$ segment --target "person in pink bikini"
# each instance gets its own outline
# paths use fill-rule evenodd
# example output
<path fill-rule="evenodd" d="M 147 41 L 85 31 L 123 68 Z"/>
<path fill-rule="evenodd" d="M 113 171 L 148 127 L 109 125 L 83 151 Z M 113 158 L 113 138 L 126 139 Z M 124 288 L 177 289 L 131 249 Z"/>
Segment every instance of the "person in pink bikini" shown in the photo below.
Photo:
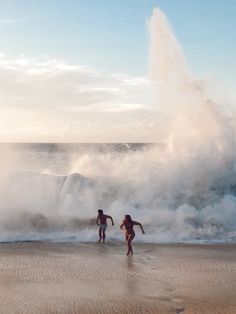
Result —
<path fill-rule="evenodd" d="M 135 233 L 133 227 L 136 225 L 140 226 L 141 230 L 143 234 L 145 233 L 141 223 L 132 220 L 132 219 L 130 215 L 125 215 L 124 219 L 121 225 L 120 224 L 120 229 L 125 230 L 125 237 L 128 249 L 127 254 L 127 255 L 131 254 L 132 256 L 133 252 L 131 243 L 135 236 Z"/>
<path fill-rule="evenodd" d="M 107 224 L 107 219 L 110 219 L 112 223 L 112 226 L 114 226 L 113 218 L 110 216 L 104 214 L 102 209 L 99 209 L 97 218 L 96 223 L 99 227 L 99 238 L 98 242 L 104 241 L 102 242 L 105 243 L 106 235 L 105 230 L 106 232 Z"/>

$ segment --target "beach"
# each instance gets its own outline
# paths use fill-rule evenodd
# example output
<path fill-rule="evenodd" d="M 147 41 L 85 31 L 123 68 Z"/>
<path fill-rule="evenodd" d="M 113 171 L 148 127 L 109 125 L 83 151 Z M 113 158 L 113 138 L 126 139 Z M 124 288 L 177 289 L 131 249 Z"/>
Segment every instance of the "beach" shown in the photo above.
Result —
<path fill-rule="evenodd" d="M 134 244 L 134 255 L 127 258 L 124 243 L 110 242 L 105 245 L 93 243 L 61 243 L 39 242 L 20 242 L 18 243 L 1 243 L 0 248 L 0 313 L 142 313 L 236 313 L 236 261 L 235 244 L 213 244 L 209 245 L 177 244 Z"/>

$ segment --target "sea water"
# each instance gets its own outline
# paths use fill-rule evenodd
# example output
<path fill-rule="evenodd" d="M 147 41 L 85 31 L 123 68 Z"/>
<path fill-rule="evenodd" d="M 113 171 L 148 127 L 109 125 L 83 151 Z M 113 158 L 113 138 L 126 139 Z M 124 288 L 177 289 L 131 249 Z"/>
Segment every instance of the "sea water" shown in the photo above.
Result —
<path fill-rule="evenodd" d="M 168 161 L 169 151 L 169 144 L 159 144 L 0 144 L 1 158 L 0 209 L 1 216 L 0 223 L 0 241 L 23 241 L 42 240 L 65 241 L 93 241 L 97 239 L 97 228 L 95 224 L 98 208 L 103 208 L 106 213 L 114 217 L 115 224 L 114 228 L 110 225 L 107 232 L 111 240 L 121 240 L 123 236 L 118 227 L 125 214 L 130 214 L 134 220 L 141 221 L 147 234 L 142 235 L 140 230 L 136 229 L 137 239 L 144 242 L 217 242 L 234 242 L 236 238 L 235 208 L 236 204 L 236 176 L 231 164 L 225 164 L 223 169 L 217 167 L 213 173 L 212 167 L 206 167 L 202 171 L 203 160 L 185 164 L 174 163 L 172 153 Z"/>

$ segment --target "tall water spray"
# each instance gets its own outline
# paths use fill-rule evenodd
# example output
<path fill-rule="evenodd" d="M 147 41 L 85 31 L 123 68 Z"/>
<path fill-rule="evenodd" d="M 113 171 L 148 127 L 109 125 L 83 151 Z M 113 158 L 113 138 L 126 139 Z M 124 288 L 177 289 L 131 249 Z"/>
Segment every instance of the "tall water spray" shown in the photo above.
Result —
<path fill-rule="evenodd" d="M 151 79 L 156 83 L 156 88 L 158 97 L 158 101 L 174 108 L 176 116 L 172 124 L 169 129 L 169 139 L 171 148 L 180 153 L 191 154 L 200 152 L 202 155 L 212 149 L 218 154 L 218 158 L 226 158 L 226 156 L 231 155 L 234 144 L 234 135 L 231 130 L 224 117 L 217 106 L 210 100 L 204 87 L 204 82 L 197 81 L 190 72 L 186 60 L 179 43 L 175 36 L 167 19 L 163 12 L 156 8 L 153 12 L 149 25 L 150 29 L 150 57 L 149 70 Z"/>
<path fill-rule="evenodd" d="M 186 83 L 190 78 L 189 70 L 182 50 L 180 45 L 177 40 L 165 15 L 159 8 L 155 8 L 149 23 L 150 41 L 149 68 L 149 72 L 151 79 L 162 85 L 168 85 L 172 84 L 175 86 L 180 86 Z"/>

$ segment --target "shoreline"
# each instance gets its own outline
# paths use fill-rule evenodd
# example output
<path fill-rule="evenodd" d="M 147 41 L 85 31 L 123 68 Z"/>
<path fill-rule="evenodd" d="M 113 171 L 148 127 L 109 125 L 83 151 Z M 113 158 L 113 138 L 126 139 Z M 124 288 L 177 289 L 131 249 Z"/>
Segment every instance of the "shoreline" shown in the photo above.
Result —
<path fill-rule="evenodd" d="M 23 242 L 11 243 L 0 243 L 0 313 L 128 313 L 200 313 L 204 314 L 213 313 L 227 313 L 232 314 L 236 312 L 236 300 L 235 296 L 236 286 L 236 244 L 166 244 L 134 243 L 134 255 L 127 257 L 125 244 L 121 242 L 109 242 L 105 245 L 94 243 L 77 243 L 65 242 L 61 243 L 45 242 Z"/>

